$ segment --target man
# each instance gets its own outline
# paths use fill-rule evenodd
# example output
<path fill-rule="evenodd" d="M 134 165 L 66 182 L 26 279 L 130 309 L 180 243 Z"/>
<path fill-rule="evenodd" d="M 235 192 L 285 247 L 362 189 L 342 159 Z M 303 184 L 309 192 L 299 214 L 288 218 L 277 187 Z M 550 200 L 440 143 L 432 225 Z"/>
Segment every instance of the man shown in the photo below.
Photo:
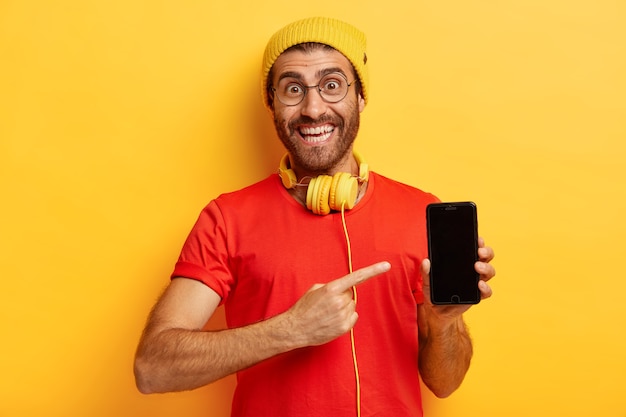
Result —
<path fill-rule="evenodd" d="M 202 212 L 184 246 L 169 285 L 151 313 L 137 351 L 135 369 L 138 388 L 145 393 L 187 390 L 200 387 L 234 372 L 238 375 L 232 410 L 232 416 L 422 416 L 419 376 L 437 396 L 446 397 L 461 384 L 472 357 L 472 347 L 462 316 L 469 306 L 433 306 L 429 299 L 429 262 L 426 258 L 425 206 L 437 198 L 369 171 L 365 162 L 353 149 L 361 114 L 368 100 L 368 71 L 364 34 L 344 22 L 325 18 L 312 18 L 295 22 L 278 31 L 269 41 L 263 60 L 263 93 L 279 137 L 288 151 L 277 174 L 244 189 L 217 197 Z M 476 267 L 482 299 L 492 295 L 486 281 L 496 274 L 490 263 L 494 252 L 480 240 Z M 205 332 L 203 326 L 222 302 L 225 306 L 228 330 Z"/>

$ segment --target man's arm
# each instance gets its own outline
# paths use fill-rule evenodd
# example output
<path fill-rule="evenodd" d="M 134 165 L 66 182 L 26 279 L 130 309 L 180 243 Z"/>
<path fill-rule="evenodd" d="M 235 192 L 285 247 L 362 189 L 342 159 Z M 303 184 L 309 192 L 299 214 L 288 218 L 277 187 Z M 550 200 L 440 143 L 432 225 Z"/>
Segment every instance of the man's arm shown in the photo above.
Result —
<path fill-rule="evenodd" d="M 352 297 L 351 287 L 389 270 L 389 263 L 383 262 L 359 270 L 323 285 L 319 284 L 313 287 L 287 311 L 267 320 L 239 328 L 217 331 L 202 331 L 203 327 L 218 306 L 220 298 L 216 292 L 198 281 L 182 278 L 173 279 L 151 313 L 137 349 L 134 368 L 137 387 L 143 393 L 163 392 L 189 390 L 200 387 L 278 354 L 302 347 L 326 343 L 347 332 L 354 326 L 358 317 Z"/>
<path fill-rule="evenodd" d="M 430 260 L 425 260 L 421 266 L 424 283 L 423 287 L 425 302 L 418 307 L 419 349 L 418 360 L 419 370 L 423 381 L 436 396 L 443 398 L 453 393 L 461 384 L 469 367 L 473 352 L 472 343 L 463 319 L 462 314 L 471 307 L 467 305 L 435 306 L 430 301 Z M 493 249 L 484 246 L 484 241 L 479 238 L 479 260 L 475 266 L 476 270 L 480 275 L 479 287 L 482 299 L 489 298 L 493 292 L 486 281 L 495 276 L 495 269 L 488 263 L 494 258 Z"/>
<path fill-rule="evenodd" d="M 201 331 L 204 325 L 212 315 L 220 302 L 220 296 L 211 289 L 198 281 L 178 277 L 172 281 L 152 311 L 138 347 L 135 360 L 135 372 L 137 387 L 143 393 L 178 391 L 193 389 L 207 384 L 276 354 L 293 348 L 282 323 L 276 318 L 256 325 L 225 331 Z"/>
<path fill-rule="evenodd" d="M 424 382 L 437 397 L 444 398 L 450 395 L 460 386 L 469 367 L 473 352 L 472 343 L 462 318 L 460 317 L 449 323 L 442 324 L 429 322 L 423 306 L 419 306 L 419 351 L 418 362 L 420 374 Z"/>

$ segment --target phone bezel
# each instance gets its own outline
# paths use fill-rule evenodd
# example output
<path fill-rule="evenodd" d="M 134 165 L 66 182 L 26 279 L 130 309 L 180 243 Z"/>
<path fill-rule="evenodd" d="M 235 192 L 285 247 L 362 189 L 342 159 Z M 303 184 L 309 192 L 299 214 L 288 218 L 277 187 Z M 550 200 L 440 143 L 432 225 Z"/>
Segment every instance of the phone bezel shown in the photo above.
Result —
<path fill-rule="evenodd" d="M 474 264 L 478 259 L 478 232 L 477 211 L 476 204 L 471 201 L 464 201 L 460 202 L 442 202 L 429 204 L 426 209 L 429 260 L 431 261 L 430 290 L 430 299 L 433 304 L 444 305 L 471 304 L 478 304 L 481 298 L 478 283 L 480 276 L 474 269 Z M 434 234 L 440 232 L 433 229 L 433 215 L 438 215 L 434 211 L 439 211 L 451 213 L 458 213 L 458 209 L 463 210 L 471 209 L 471 222 L 466 225 L 472 229 L 473 241 L 471 245 L 473 252 L 472 273 L 468 273 L 468 277 L 475 286 L 476 292 L 471 291 L 470 287 L 463 286 L 457 291 L 449 291 L 445 297 L 440 294 L 442 285 L 440 281 L 444 278 L 439 275 L 437 266 L 440 261 L 438 258 L 432 259 L 433 255 L 438 252 L 433 246 Z M 452 281 L 448 280 L 448 287 Z M 455 292 L 459 294 L 452 294 Z"/>

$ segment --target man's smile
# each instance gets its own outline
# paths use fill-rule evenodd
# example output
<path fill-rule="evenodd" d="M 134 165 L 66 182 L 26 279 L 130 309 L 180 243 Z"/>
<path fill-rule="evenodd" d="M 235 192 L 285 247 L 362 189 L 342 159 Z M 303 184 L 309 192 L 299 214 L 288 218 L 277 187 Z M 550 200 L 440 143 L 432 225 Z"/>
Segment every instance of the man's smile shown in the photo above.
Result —
<path fill-rule="evenodd" d="M 335 126 L 330 124 L 326 124 L 319 126 L 302 126 L 297 129 L 302 139 L 307 143 L 316 144 L 324 142 L 330 138 L 335 129 Z"/>

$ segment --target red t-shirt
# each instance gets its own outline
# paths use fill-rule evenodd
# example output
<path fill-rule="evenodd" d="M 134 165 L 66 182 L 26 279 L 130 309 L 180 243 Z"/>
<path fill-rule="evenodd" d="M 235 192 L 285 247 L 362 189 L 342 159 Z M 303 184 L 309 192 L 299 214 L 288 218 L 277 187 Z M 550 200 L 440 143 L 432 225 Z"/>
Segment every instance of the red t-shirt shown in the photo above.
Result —
<path fill-rule="evenodd" d="M 228 327 L 238 327 L 257 322 L 287 311 L 314 283 L 325 283 L 349 273 L 347 247 L 340 212 L 324 216 L 315 215 L 296 202 L 283 187 L 277 174 L 266 179 L 239 191 L 219 196 L 202 211 L 184 246 L 172 276 L 199 280 L 222 296 Z M 381 416 L 408 417 L 422 416 L 422 411 L 417 362 L 418 342 L 416 304 L 423 301 L 419 264 L 427 255 L 425 220 L 425 205 L 438 200 L 434 196 L 371 172 L 367 192 L 357 206 L 344 213 L 351 244 L 353 270 L 384 260 L 393 266 L 388 273 L 373 278 L 357 287 L 359 319 L 354 331 L 361 386 L 361 408 L 363 417 Z M 234 417 L 289 416 L 354 416 L 356 408 L 356 382 L 349 333 L 325 345 L 300 349 L 276 356 L 238 373 L 232 412 Z"/>

